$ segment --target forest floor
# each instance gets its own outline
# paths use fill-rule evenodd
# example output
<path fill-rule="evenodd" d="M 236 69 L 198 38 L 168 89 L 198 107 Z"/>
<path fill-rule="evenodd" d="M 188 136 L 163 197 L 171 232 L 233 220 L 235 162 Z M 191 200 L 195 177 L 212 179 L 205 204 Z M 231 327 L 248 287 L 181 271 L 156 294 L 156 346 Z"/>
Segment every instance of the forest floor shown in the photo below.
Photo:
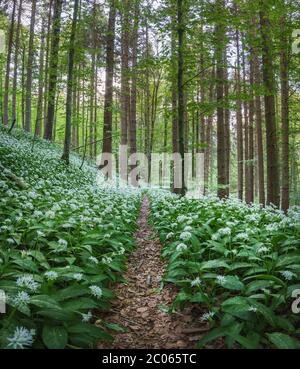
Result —
<path fill-rule="evenodd" d="M 99 344 L 99 348 L 120 349 L 144 348 L 149 349 L 194 348 L 201 335 L 209 329 L 205 323 L 199 321 L 193 312 L 193 306 L 187 307 L 182 311 L 170 314 L 164 311 L 163 307 L 169 308 L 177 293 L 175 286 L 167 285 L 161 290 L 160 283 L 165 271 L 165 263 L 160 259 L 161 246 L 158 236 L 148 223 L 149 207 L 149 199 L 145 197 L 142 203 L 140 216 L 138 222 L 138 230 L 136 236 L 137 247 L 129 259 L 124 283 L 118 285 L 115 290 L 117 298 L 113 303 L 113 307 L 109 312 L 106 318 L 111 322 L 116 323 L 125 328 L 125 332 L 118 332 L 113 343 Z"/>

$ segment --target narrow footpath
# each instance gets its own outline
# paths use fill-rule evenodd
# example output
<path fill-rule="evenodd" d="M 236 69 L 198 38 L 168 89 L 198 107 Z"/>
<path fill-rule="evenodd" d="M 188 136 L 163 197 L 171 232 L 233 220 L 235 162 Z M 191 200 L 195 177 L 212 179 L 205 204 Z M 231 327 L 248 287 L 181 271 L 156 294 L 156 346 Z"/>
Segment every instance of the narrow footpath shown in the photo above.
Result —
<path fill-rule="evenodd" d="M 176 290 L 174 286 L 168 285 L 160 290 L 160 282 L 165 272 L 165 263 L 160 259 L 161 245 L 158 236 L 148 223 L 149 207 L 149 199 L 145 197 L 142 203 L 140 216 L 138 222 L 138 230 L 135 236 L 137 245 L 136 249 L 129 258 L 125 277 L 126 283 L 120 284 L 116 287 L 115 292 L 117 297 L 106 319 L 111 322 L 116 323 L 125 328 L 125 332 L 115 333 L 115 341 L 111 344 L 101 344 L 98 348 L 121 349 L 141 348 L 148 349 L 194 348 L 201 335 L 208 328 L 196 318 L 190 308 L 186 308 L 184 311 L 172 314 L 165 313 L 163 307 L 170 306 L 176 295 Z"/>

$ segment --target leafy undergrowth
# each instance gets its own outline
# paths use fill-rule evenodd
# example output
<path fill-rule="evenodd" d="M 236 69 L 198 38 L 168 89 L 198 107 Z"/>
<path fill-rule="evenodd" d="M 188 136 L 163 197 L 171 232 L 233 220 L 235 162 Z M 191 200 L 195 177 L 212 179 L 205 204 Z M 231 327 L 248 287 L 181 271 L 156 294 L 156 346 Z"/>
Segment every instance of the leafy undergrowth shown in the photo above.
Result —
<path fill-rule="evenodd" d="M 7 312 L 0 315 L 0 348 L 41 348 L 92 347 L 101 340 L 110 340 L 111 336 L 105 332 L 109 329 L 120 329 L 118 327 L 97 319 L 98 314 L 109 307 L 109 303 L 113 296 L 112 284 L 121 280 L 127 253 L 134 248 L 133 235 L 136 228 L 136 220 L 140 205 L 140 194 L 129 189 L 121 190 L 99 187 L 96 183 L 97 169 L 87 164 L 79 171 L 80 158 L 72 156 L 72 164 L 68 169 L 60 159 L 61 149 L 40 139 L 31 153 L 31 141 L 30 136 L 16 130 L 12 135 L 1 127 L 0 136 L 0 156 L 1 164 L 27 183 L 29 189 L 19 190 L 15 183 L 7 178 L 4 173 L 0 173 L 0 289 L 5 291 L 7 300 Z"/>
<path fill-rule="evenodd" d="M 223 338 L 227 347 L 258 348 L 262 347 L 299 348 L 300 326 L 299 314 L 293 314 L 291 306 L 296 296 L 292 296 L 294 290 L 300 289 L 300 209 L 292 208 L 287 216 L 271 207 L 263 209 L 256 205 L 248 206 L 236 200 L 221 201 L 214 197 L 206 197 L 200 200 L 180 198 L 174 195 L 154 193 L 150 192 L 152 213 L 151 220 L 158 231 L 164 247 L 162 254 L 168 261 L 168 266 L 164 281 L 174 283 L 180 288 L 173 309 L 188 303 L 196 304 L 203 308 L 203 314 L 199 319 L 209 322 L 211 329 L 199 342 L 199 347 L 204 347 L 209 342 Z"/>

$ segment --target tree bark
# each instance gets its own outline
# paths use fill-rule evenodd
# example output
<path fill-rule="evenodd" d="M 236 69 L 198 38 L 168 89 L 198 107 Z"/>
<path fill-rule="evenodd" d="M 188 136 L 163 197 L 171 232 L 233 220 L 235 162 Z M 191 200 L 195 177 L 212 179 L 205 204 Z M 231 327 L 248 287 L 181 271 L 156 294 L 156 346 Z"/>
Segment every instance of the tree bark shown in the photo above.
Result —
<path fill-rule="evenodd" d="M 73 78 L 74 70 L 75 44 L 76 33 L 78 10 L 79 0 L 74 0 L 74 7 L 72 25 L 69 48 L 68 63 L 68 75 L 67 88 L 66 111 L 66 123 L 65 130 L 64 149 L 63 153 L 62 158 L 68 166 L 69 162 L 70 150 L 71 136 L 72 114 L 72 99 L 74 84 L 74 76 Z"/>
<path fill-rule="evenodd" d="M 217 0 L 216 2 L 218 18 L 217 23 L 215 27 L 216 43 L 216 83 L 217 105 L 217 155 L 218 189 L 218 198 L 227 198 L 226 167 L 226 154 L 225 141 L 224 118 L 224 106 L 223 108 L 224 100 L 224 61 L 223 56 L 225 39 L 224 41 L 225 29 L 221 15 L 224 9 L 224 0 Z"/>
<path fill-rule="evenodd" d="M 15 17 L 17 0 L 14 0 L 13 4 L 13 8 L 12 12 L 10 30 L 9 29 L 8 46 L 6 64 L 5 82 L 4 89 L 4 95 L 3 116 L 3 121 L 4 125 L 8 125 L 8 113 L 9 91 L 9 87 L 10 71 L 11 55 L 12 55 L 13 37 L 14 33 Z"/>
<path fill-rule="evenodd" d="M 18 11 L 18 16 L 16 32 L 15 48 L 14 63 L 13 87 L 12 90 L 12 122 L 15 122 L 17 119 L 17 86 L 18 66 L 19 51 L 20 45 L 20 37 L 21 21 L 21 17 L 23 9 L 22 10 L 23 4 L 23 0 L 20 0 Z"/>
<path fill-rule="evenodd" d="M 286 16 L 284 15 L 281 19 L 280 26 L 281 24 L 281 34 L 280 65 L 281 98 L 281 120 L 282 142 L 282 156 L 281 160 L 282 164 L 282 177 L 281 200 L 281 209 L 285 212 L 287 212 L 289 205 L 289 191 L 290 193 L 289 182 L 290 177 L 289 170 L 289 73 L 288 50 L 288 42 L 286 24 Z"/>
<path fill-rule="evenodd" d="M 26 76 L 26 99 L 25 104 L 26 102 L 25 123 L 25 130 L 29 132 L 31 131 L 32 122 L 31 121 L 32 117 L 31 116 L 31 108 L 32 86 L 32 71 L 33 67 L 34 49 L 34 32 L 35 24 L 36 8 L 37 0 L 32 0 L 30 31 L 28 49 L 27 67 Z"/>
<path fill-rule="evenodd" d="M 275 102 L 275 83 L 273 63 L 272 48 L 273 43 L 271 37 L 271 28 L 270 21 L 268 17 L 268 4 L 266 0 L 260 0 L 260 28 L 262 40 L 263 81 L 266 92 L 264 97 L 265 103 L 266 138 L 267 144 L 267 204 L 274 204 L 275 206 L 279 206 L 279 171 L 278 158 L 277 135 L 276 125 Z"/>
<path fill-rule="evenodd" d="M 184 84 L 183 80 L 184 70 L 184 37 L 185 29 L 183 16 L 184 16 L 183 4 L 183 0 L 177 0 L 177 24 L 178 46 L 178 71 L 177 75 L 178 109 L 178 140 L 179 152 L 181 156 L 181 184 L 180 193 L 183 197 L 186 192 L 185 177 L 185 162 L 184 158 L 185 148 L 184 142 L 185 124 L 184 117 L 185 113 L 184 94 Z"/>
<path fill-rule="evenodd" d="M 51 40 L 51 48 L 49 64 L 49 77 L 48 94 L 48 98 L 47 117 L 45 127 L 44 138 L 48 140 L 52 140 L 53 135 L 53 131 L 55 108 L 55 101 L 56 91 L 58 72 L 58 64 L 59 44 L 60 38 L 61 18 L 62 6 L 63 0 L 55 0 L 54 7 L 53 20 Z"/>
<path fill-rule="evenodd" d="M 107 36 L 106 53 L 106 75 L 105 90 L 104 113 L 103 138 L 103 144 L 102 153 L 112 153 L 112 119 L 113 97 L 113 84 L 114 62 L 115 35 L 115 30 L 116 8 L 115 0 L 111 0 L 110 7 L 109 15 Z M 105 166 L 107 164 L 103 163 L 103 166 L 100 166 L 100 168 Z"/>

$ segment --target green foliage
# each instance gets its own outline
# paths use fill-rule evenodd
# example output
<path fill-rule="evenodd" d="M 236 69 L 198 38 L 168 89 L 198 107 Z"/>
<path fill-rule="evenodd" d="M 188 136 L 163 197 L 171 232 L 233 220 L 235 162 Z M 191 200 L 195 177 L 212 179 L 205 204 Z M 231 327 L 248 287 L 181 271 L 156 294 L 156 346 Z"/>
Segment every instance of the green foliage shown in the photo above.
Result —
<path fill-rule="evenodd" d="M 111 290 L 114 283 L 121 280 L 125 265 L 126 255 L 134 246 L 132 235 L 136 227 L 135 223 L 139 208 L 140 193 L 135 194 L 128 190 L 119 190 L 97 185 L 96 179 L 98 174 L 97 168 L 86 165 L 82 171 L 78 169 L 81 160 L 73 155 L 71 167 L 67 167 L 60 161 L 61 151 L 50 143 L 38 141 L 35 147 L 35 151 L 31 153 L 31 142 L 26 134 L 16 131 L 13 136 L 9 135 L 1 127 L 0 146 L 1 163 L 29 185 L 28 190 L 20 190 L 1 173 L 0 178 L 0 289 L 4 290 L 8 298 L 6 315 L 1 315 L 0 326 L 1 330 L 0 347 L 15 347 L 20 335 L 26 338 L 29 346 L 37 348 L 63 348 L 67 346 L 92 347 L 99 341 L 111 339 L 110 335 L 106 333 L 107 329 L 117 329 L 102 322 L 99 328 L 93 324 L 101 312 L 109 307 L 110 301 L 114 296 Z"/>
<path fill-rule="evenodd" d="M 261 208 L 257 205 L 249 206 L 235 199 L 221 201 L 213 196 L 205 197 L 200 200 L 184 198 L 150 191 L 152 213 L 151 218 L 164 244 L 162 255 L 169 261 L 164 281 L 174 283 L 180 288 L 172 308 L 182 307 L 186 304 L 197 304 L 203 312 L 201 320 L 210 322 L 211 330 L 199 341 L 199 347 L 203 347 L 219 338 L 223 339 L 227 347 L 260 348 L 264 347 L 293 348 L 299 347 L 299 333 L 296 328 L 300 317 L 291 312 L 292 291 L 297 288 L 300 278 L 300 255 L 299 251 L 300 241 L 300 214 L 298 208 L 291 208 L 287 216 L 272 207 Z"/>

